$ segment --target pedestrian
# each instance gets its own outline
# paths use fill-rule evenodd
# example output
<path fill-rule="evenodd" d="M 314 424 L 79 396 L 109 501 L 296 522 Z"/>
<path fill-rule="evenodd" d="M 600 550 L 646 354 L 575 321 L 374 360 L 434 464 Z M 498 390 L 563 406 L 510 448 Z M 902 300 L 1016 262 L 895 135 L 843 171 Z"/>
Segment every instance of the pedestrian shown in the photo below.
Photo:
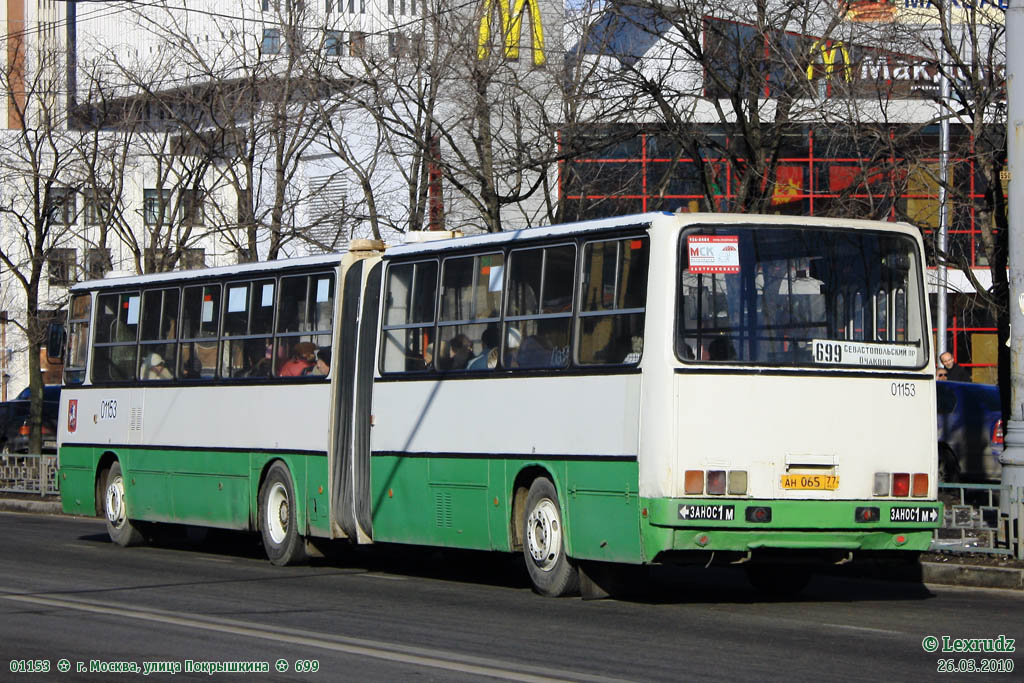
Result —
<path fill-rule="evenodd" d="M 939 360 L 942 365 L 947 371 L 947 375 L 946 379 L 950 381 L 965 382 L 971 382 L 971 376 L 969 370 L 955 363 L 953 356 L 949 351 L 940 354 Z"/>

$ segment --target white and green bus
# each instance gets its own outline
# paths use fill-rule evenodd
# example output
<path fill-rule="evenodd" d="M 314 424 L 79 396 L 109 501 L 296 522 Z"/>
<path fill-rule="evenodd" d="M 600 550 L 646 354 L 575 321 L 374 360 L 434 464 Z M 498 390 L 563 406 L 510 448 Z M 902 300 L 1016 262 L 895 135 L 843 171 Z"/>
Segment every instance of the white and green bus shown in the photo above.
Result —
<path fill-rule="evenodd" d="M 112 540 L 123 545 L 142 542 L 154 523 L 179 523 L 259 531 L 271 562 L 284 565 L 301 560 L 312 541 L 340 539 L 521 552 L 537 592 L 558 597 L 578 590 L 581 570 L 656 563 L 743 563 L 756 585 L 801 587 L 814 564 L 926 550 L 942 512 L 937 500 L 934 366 L 919 231 L 906 224 L 752 215 L 654 213 L 502 233 L 361 249 L 337 255 L 81 283 L 72 288 L 59 438 L 60 486 L 65 512 L 104 515 Z"/>

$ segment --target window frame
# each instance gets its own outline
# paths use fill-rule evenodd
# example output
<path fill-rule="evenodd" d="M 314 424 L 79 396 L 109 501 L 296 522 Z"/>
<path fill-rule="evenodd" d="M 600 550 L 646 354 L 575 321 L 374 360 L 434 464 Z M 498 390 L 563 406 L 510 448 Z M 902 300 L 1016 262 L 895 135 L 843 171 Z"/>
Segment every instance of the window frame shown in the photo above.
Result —
<path fill-rule="evenodd" d="M 280 28 L 272 27 L 265 27 L 262 31 L 262 37 L 260 43 L 260 55 L 278 55 L 282 53 L 281 38 L 281 32 Z"/>
<path fill-rule="evenodd" d="M 378 350 L 377 373 L 388 380 L 419 380 L 439 378 L 487 378 L 499 369 L 502 376 L 547 373 L 628 374 L 639 372 L 638 363 L 578 363 L 580 312 L 582 304 L 582 260 L 584 245 L 595 242 L 626 241 L 633 239 L 646 239 L 648 252 L 645 279 L 649 284 L 652 261 L 650 256 L 651 240 L 648 223 L 638 222 L 601 231 L 588 232 L 564 237 L 540 239 L 522 245 L 511 242 L 494 245 L 483 244 L 472 248 L 412 254 L 406 257 L 386 258 L 384 263 L 386 267 L 381 290 L 381 311 L 378 331 L 381 339 Z M 431 335 L 429 343 L 433 345 L 442 338 L 442 328 L 469 323 L 497 323 L 500 337 L 498 367 L 463 371 L 439 370 L 435 360 L 429 367 L 387 370 L 386 366 L 389 341 L 387 335 L 398 330 L 429 329 Z M 508 315 L 514 252 L 572 247 L 574 259 L 570 310 L 545 313 Z M 442 260 L 493 255 L 501 253 L 502 257 L 502 291 L 498 318 L 489 317 L 470 320 L 442 320 L 443 272 Z M 565 366 L 533 367 L 518 367 L 510 364 L 504 357 L 511 323 L 524 320 L 560 320 L 569 320 L 568 339 L 569 354 Z M 388 324 L 392 268 L 433 262 L 437 268 L 433 321 Z M 646 332 L 646 296 L 643 309 L 615 309 L 615 313 L 644 314 L 644 336 Z M 541 311 L 544 293 L 540 291 L 536 310 Z M 612 311 L 599 311 L 596 315 L 609 315 Z"/>
<path fill-rule="evenodd" d="M 631 235 L 601 237 L 581 240 L 578 256 L 579 272 L 577 298 L 574 308 L 575 318 L 574 330 L 575 338 L 573 345 L 573 364 L 582 367 L 603 367 L 619 365 L 637 365 L 642 359 L 642 348 L 636 359 L 611 362 L 593 362 L 585 363 L 580 360 L 580 341 L 582 337 L 582 327 L 584 319 L 605 317 L 609 318 L 642 315 L 642 328 L 646 331 L 646 308 L 650 269 L 650 236 L 647 232 Z M 583 305 L 584 289 L 583 285 L 585 260 L 588 247 L 599 243 L 603 244 L 612 243 L 623 246 L 616 249 L 615 280 L 613 287 L 615 296 L 619 294 L 622 281 L 625 243 L 638 239 L 644 241 L 647 254 L 646 272 L 644 276 L 644 305 L 640 307 L 598 309 L 585 311 Z"/>
<path fill-rule="evenodd" d="M 382 301 L 381 312 L 380 340 L 378 354 L 378 370 L 382 375 L 395 376 L 414 375 L 418 376 L 434 371 L 434 365 L 420 369 L 385 370 L 385 358 L 388 347 L 388 333 L 399 330 L 429 329 L 433 331 L 433 337 L 427 345 L 436 344 L 437 338 L 437 324 L 440 307 L 439 299 L 441 284 L 441 258 L 435 254 L 406 261 L 390 261 L 387 265 L 384 275 L 381 290 Z M 417 275 L 415 269 L 424 264 L 434 265 L 435 272 L 432 317 L 428 320 L 418 320 L 397 324 L 387 323 L 389 310 L 388 301 L 391 294 L 391 274 L 393 268 L 412 265 L 413 269 L 409 299 L 413 308 L 415 308 Z"/>
<path fill-rule="evenodd" d="M 171 201 L 171 190 L 160 188 L 143 188 L 143 204 L 142 209 L 144 226 L 164 226 L 168 224 L 169 212 Z M 150 209 L 155 207 L 155 211 Z"/>
<path fill-rule="evenodd" d="M 109 384 L 124 385 L 136 382 L 138 378 L 139 350 L 139 336 L 141 329 L 141 318 L 142 288 L 134 288 L 125 290 L 99 291 L 96 298 L 96 323 L 91 337 L 92 341 L 91 368 L 89 373 L 91 380 L 94 384 Z M 118 297 L 117 306 L 121 307 L 126 299 L 130 306 L 132 296 L 138 297 L 138 319 L 135 324 L 135 333 L 134 340 L 106 341 L 102 342 L 98 340 L 98 334 L 101 322 L 99 318 L 104 299 L 108 297 Z M 97 370 L 96 354 L 102 349 L 126 348 L 133 347 L 135 351 L 131 371 L 124 379 L 98 379 L 94 376 Z M 116 311 L 111 324 L 116 325 L 119 319 Z"/>

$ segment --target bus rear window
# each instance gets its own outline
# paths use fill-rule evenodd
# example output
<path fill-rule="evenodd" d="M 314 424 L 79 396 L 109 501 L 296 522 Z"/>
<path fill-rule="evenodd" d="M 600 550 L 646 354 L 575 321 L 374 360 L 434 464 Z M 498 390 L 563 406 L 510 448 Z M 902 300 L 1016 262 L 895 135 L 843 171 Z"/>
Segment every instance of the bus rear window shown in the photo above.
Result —
<path fill-rule="evenodd" d="M 676 344 L 677 355 L 684 361 L 753 363 L 772 365 L 851 366 L 919 368 L 927 361 L 925 314 L 921 270 L 914 241 L 907 236 L 856 230 L 759 226 L 689 231 L 682 236 Z"/>

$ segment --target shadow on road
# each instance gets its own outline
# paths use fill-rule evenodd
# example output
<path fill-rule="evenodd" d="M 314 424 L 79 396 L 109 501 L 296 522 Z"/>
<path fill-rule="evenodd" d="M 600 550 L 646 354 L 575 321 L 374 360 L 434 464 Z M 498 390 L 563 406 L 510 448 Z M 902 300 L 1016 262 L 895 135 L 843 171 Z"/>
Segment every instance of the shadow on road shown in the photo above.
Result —
<path fill-rule="evenodd" d="M 797 596 L 773 597 L 754 590 L 740 567 L 665 566 L 617 567 L 613 598 L 643 604 L 744 604 L 768 602 L 848 602 L 925 600 L 935 596 L 915 576 L 916 565 L 901 563 L 890 565 L 830 567 L 815 575 L 808 586 Z M 347 574 L 364 572 L 497 587 L 520 591 L 530 591 L 530 582 L 520 554 L 386 544 L 352 546 L 344 541 L 322 544 L 323 557 L 312 557 L 307 566 L 283 569 L 282 578 L 297 578 L 313 570 L 319 573 L 328 568 L 340 570 Z M 258 534 L 175 525 L 161 525 L 150 533 L 150 546 L 162 549 L 263 562 L 267 562 Z M 81 535 L 80 540 L 101 545 L 111 545 L 106 534 Z"/>

